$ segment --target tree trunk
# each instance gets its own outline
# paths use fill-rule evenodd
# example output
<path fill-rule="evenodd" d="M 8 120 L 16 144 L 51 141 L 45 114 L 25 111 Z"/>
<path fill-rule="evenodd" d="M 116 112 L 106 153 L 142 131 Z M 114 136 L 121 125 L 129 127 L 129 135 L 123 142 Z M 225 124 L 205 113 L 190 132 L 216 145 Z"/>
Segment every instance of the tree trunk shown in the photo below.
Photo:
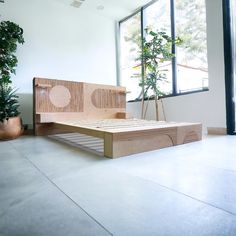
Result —
<path fill-rule="evenodd" d="M 158 98 L 159 97 L 155 96 L 155 102 L 156 116 L 156 120 L 158 121 L 159 120 L 158 107 Z"/>

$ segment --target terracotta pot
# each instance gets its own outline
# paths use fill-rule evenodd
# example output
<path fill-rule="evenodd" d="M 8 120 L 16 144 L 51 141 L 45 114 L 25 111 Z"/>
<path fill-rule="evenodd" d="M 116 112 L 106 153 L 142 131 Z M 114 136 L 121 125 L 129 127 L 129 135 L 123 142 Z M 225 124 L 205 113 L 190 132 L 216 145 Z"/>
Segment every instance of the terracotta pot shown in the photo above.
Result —
<path fill-rule="evenodd" d="M 23 133 L 22 122 L 20 117 L 12 117 L 10 118 L 6 120 L 6 119 L 2 122 L 0 122 L 0 140 L 7 140 L 14 139 L 18 137 Z"/>

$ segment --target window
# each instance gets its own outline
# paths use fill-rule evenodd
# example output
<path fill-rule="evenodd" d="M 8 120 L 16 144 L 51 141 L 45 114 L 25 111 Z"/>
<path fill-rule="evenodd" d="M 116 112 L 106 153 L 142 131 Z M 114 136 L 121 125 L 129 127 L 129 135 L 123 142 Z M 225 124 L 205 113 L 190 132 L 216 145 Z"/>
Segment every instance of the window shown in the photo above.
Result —
<path fill-rule="evenodd" d="M 120 74 L 121 72 L 120 84 L 126 87 L 127 91 L 132 92 L 127 94 L 127 99 L 129 100 L 137 98 L 141 93 L 141 87 L 139 87 L 139 80 L 140 82 L 142 72 L 141 60 L 136 59 L 139 57 L 141 45 L 141 27 L 140 29 L 141 21 L 141 14 L 137 13 L 124 22 L 120 26 L 120 45 L 121 49 L 120 54 L 120 63 L 121 67 Z"/>
<path fill-rule="evenodd" d="M 230 7 L 231 13 L 230 11 L 231 17 L 231 32 L 232 54 L 233 61 L 232 65 L 233 69 L 232 67 L 234 82 L 234 91 L 236 91 L 236 15 L 235 11 L 236 5 L 236 0 L 231 0 L 230 3 L 231 4 Z M 234 96 L 235 98 L 235 95 Z"/>
<path fill-rule="evenodd" d="M 197 91 L 207 90 L 208 86 L 208 74 L 207 53 L 206 30 L 206 23 L 205 0 L 158 0 L 141 8 L 137 13 L 120 22 L 120 41 L 121 63 L 120 84 L 127 87 L 127 90 L 132 92 L 127 97 L 128 101 L 140 98 L 141 88 L 139 84 L 142 79 L 142 63 L 139 59 L 142 48 L 141 41 L 142 35 L 146 36 L 144 29 L 148 27 L 155 31 L 165 31 L 170 36 L 174 38 L 178 35 L 184 42 L 179 46 L 173 45 L 172 49 L 175 56 L 171 61 L 165 62 L 162 66 L 166 73 L 167 81 L 159 85 L 163 93 L 167 95 L 174 95 Z"/>
<path fill-rule="evenodd" d="M 177 92 L 179 93 L 202 89 L 203 88 L 208 87 L 208 80 L 207 57 L 206 27 L 205 0 L 193 0 L 189 1 L 177 0 L 175 2 L 175 28 L 176 34 L 183 39 L 183 43 L 179 48 L 178 46 L 176 51 L 177 69 Z"/>
<path fill-rule="evenodd" d="M 222 0 L 223 12 L 224 39 L 224 51 L 225 73 L 225 84 L 226 94 L 225 92 L 226 98 L 226 112 L 227 130 L 227 134 L 236 135 L 236 105 L 235 101 L 236 87 L 236 45 L 235 41 L 236 39 L 236 13 L 235 15 L 236 0 Z"/>
<path fill-rule="evenodd" d="M 145 9 L 144 10 L 144 20 L 145 18 L 144 24 L 144 28 L 148 27 L 156 31 L 165 31 L 170 37 L 171 33 L 171 25 L 170 10 L 170 6 L 169 1 L 164 0 L 160 0 Z M 169 61 L 162 64 L 162 68 L 163 70 L 164 68 L 167 79 L 165 82 L 161 80 L 161 84 L 159 86 L 162 92 L 166 94 L 171 94 L 172 92 L 172 65 L 171 61 Z"/>
<path fill-rule="evenodd" d="M 232 100 L 234 107 L 234 116 L 232 116 L 234 119 L 233 124 L 234 122 L 234 134 L 236 134 L 236 112 L 235 114 L 236 108 L 235 100 L 236 90 L 236 15 L 235 10 L 236 4 L 236 0 L 231 0 L 230 3 L 231 24 L 231 42 L 232 46 L 231 50 L 232 50 L 231 54 L 231 58 L 232 62 L 231 61 L 232 67 L 232 72 L 233 82 L 233 86 L 231 86 L 235 89 L 233 89 L 234 93 L 232 97 L 233 98 Z"/>

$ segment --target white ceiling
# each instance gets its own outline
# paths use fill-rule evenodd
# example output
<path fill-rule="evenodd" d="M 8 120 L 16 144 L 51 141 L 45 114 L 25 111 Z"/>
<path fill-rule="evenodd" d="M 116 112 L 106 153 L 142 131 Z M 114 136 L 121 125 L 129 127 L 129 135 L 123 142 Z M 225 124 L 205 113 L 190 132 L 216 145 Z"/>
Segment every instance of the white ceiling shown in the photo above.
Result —
<path fill-rule="evenodd" d="M 84 0 L 84 1 L 78 9 L 78 12 L 83 10 L 88 11 L 95 14 L 100 14 L 106 17 L 108 17 L 115 20 L 119 20 L 127 16 L 132 13 L 137 9 L 151 1 L 152 0 Z M 70 5 L 74 0 L 54 0 L 57 2 L 66 6 L 74 7 Z M 103 6 L 104 8 L 105 9 L 101 10 L 96 9 L 100 6 Z M 78 1 L 80 0 L 75 0 Z"/>

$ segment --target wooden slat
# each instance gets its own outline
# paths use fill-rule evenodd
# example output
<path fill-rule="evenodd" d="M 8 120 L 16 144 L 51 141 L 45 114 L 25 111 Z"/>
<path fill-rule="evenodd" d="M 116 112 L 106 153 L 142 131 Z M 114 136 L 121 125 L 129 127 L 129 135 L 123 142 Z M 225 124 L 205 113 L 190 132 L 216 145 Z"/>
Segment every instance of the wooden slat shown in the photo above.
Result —
<path fill-rule="evenodd" d="M 55 140 L 74 146 L 83 150 L 85 150 L 101 156 L 105 155 L 104 154 L 104 143 L 103 139 L 98 139 L 98 138 L 82 134 L 74 133 L 69 133 L 65 134 L 61 134 L 53 135 L 49 135 L 49 137 Z"/>

